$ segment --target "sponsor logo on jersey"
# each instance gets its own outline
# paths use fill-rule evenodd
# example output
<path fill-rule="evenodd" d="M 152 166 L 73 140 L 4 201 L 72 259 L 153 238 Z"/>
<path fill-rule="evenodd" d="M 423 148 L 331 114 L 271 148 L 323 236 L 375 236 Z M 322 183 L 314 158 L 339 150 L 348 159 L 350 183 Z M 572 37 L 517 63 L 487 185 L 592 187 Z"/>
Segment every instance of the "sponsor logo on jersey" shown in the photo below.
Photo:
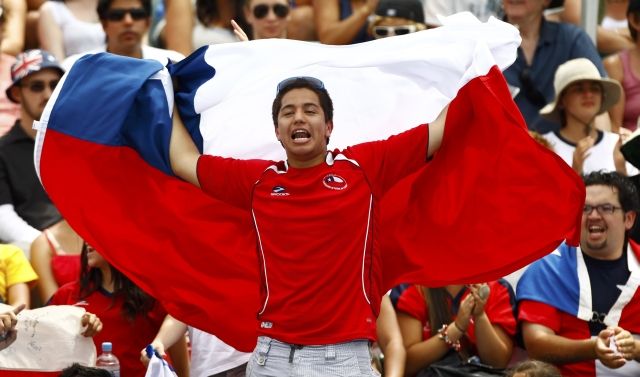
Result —
<path fill-rule="evenodd" d="M 271 196 L 288 196 L 291 195 L 287 192 L 285 187 L 283 186 L 274 186 L 272 189 Z"/>
<path fill-rule="evenodd" d="M 260 326 L 262 327 L 260 328 L 271 329 L 273 326 L 272 322 L 268 322 L 265 321 L 261 322 Z"/>
<path fill-rule="evenodd" d="M 323 182 L 324 186 L 330 189 L 335 190 L 341 190 L 345 189 L 348 185 L 346 180 L 340 176 L 335 174 L 328 174 L 323 178 Z"/>

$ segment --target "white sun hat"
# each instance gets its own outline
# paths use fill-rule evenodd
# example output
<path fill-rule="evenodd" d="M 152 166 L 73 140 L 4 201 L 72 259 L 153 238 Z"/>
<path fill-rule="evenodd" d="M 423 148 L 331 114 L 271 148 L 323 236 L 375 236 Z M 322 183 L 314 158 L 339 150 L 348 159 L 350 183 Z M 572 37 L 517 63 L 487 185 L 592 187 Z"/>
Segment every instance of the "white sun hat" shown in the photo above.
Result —
<path fill-rule="evenodd" d="M 543 118 L 559 123 L 561 122 L 561 116 L 558 106 L 558 102 L 564 91 L 570 84 L 580 81 L 592 81 L 600 83 L 603 89 L 603 95 L 601 107 L 597 114 L 602 114 L 618 102 L 620 98 L 622 89 L 618 81 L 610 78 L 603 78 L 594 64 L 588 58 L 576 58 L 568 61 L 560 65 L 556 71 L 554 79 L 554 87 L 556 95 L 553 101 L 542 108 L 539 112 Z"/>

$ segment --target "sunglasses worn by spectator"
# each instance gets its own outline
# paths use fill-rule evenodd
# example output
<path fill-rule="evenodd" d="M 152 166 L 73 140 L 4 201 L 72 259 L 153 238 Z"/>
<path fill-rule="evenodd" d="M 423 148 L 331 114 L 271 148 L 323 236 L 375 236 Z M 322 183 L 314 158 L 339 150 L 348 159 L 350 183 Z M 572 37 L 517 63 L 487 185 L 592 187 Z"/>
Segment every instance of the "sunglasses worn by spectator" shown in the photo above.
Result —
<path fill-rule="evenodd" d="M 47 83 L 41 80 L 35 80 L 25 85 L 21 85 L 21 86 L 26 88 L 32 92 L 35 93 L 40 93 L 44 91 L 47 84 L 51 91 L 54 91 L 59 81 L 60 80 L 54 80 Z"/>
<path fill-rule="evenodd" d="M 611 204 L 601 204 L 599 205 L 585 205 L 583 209 L 583 214 L 587 215 L 591 214 L 594 209 L 601 215 L 608 214 L 608 215 L 612 214 L 617 210 L 623 208 L 615 206 Z"/>
<path fill-rule="evenodd" d="M 296 77 L 292 77 L 284 80 L 279 83 L 277 87 L 277 93 L 278 93 L 297 82 L 304 82 L 309 84 L 316 89 L 321 90 L 326 90 L 322 81 L 314 77 L 306 76 L 300 76 Z"/>
<path fill-rule="evenodd" d="M 132 19 L 137 21 L 145 19 L 148 17 L 146 10 L 143 8 L 131 8 L 127 9 L 117 8 L 115 9 L 110 9 L 106 14 L 106 18 L 110 21 L 122 21 L 125 17 L 128 12 Z"/>
<path fill-rule="evenodd" d="M 264 4 L 258 4 L 253 8 L 253 12 L 254 16 L 258 19 L 262 19 L 268 15 L 270 7 L 275 15 L 279 18 L 285 18 L 289 13 L 289 6 L 282 4 L 275 4 L 271 6 Z"/>
<path fill-rule="evenodd" d="M 401 25 L 397 26 L 375 26 L 373 29 L 373 33 L 375 37 L 379 38 L 398 35 L 403 35 L 411 33 L 416 32 L 418 29 L 416 25 Z"/>

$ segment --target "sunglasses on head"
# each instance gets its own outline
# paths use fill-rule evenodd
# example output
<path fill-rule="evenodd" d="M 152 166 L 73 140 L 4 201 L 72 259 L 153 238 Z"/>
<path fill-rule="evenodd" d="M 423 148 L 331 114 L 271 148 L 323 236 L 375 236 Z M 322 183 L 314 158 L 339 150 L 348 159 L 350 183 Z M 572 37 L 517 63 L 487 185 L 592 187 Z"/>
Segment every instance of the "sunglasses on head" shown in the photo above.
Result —
<path fill-rule="evenodd" d="M 416 25 L 400 25 L 398 26 L 377 26 L 373 27 L 373 35 L 377 38 L 381 38 L 391 36 L 399 35 L 403 35 L 415 32 L 419 29 Z"/>
<path fill-rule="evenodd" d="M 44 91 L 47 84 L 51 91 L 54 91 L 59 81 L 60 80 L 54 80 L 47 82 L 40 80 L 34 80 L 27 84 L 25 84 L 21 85 L 21 86 L 26 88 L 32 92 L 35 93 L 39 93 Z"/>
<path fill-rule="evenodd" d="M 110 9 L 106 14 L 106 19 L 110 21 L 121 21 L 125 18 L 126 14 L 129 14 L 133 20 L 137 20 L 135 21 L 146 19 L 148 16 L 146 10 L 143 8 L 131 8 L 127 9 L 119 8 L 114 9 Z"/>
<path fill-rule="evenodd" d="M 253 9 L 253 14 L 257 19 L 261 19 L 267 16 L 271 7 L 275 15 L 279 18 L 285 18 L 289 13 L 289 6 L 282 4 L 275 4 L 271 6 L 264 4 L 257 4 Z"/>
<path fill-rule="evenodd" d="M 322 81 L 314 77 L 306 76 L 300 76 L 288 78 L 280 82 L 277 87 L 277 93 L 278 93 L 290 86 L 296 83 L 302 82 L 307 83 L 316 89 L 321 90 L 326 90 Z"/>

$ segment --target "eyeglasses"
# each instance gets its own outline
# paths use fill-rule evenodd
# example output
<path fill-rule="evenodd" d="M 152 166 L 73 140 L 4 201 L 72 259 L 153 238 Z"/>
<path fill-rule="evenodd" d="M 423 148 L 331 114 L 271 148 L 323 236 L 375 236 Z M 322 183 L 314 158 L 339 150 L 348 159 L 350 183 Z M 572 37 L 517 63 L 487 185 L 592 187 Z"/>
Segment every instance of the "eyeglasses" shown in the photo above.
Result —
<path fill-rule="evenodd" d="M 125 18 L 126 14 L 129 14 L 133 20 L 137 20 L 136 21 L 145 19 L 148 17 L 147 12 L 144 8 L 131 8 L 127 9 L 119 8 L 114 9 L 110 9 L 106 14 L 106 18 L 110 21 L 121 21 Z"/>
<path fill-rule="evenodd" d="M 547 101 L 543 94 L 539 90 L 536 86 L 531 76 L 531 69 L 527 65 L 520 73 L 519 77 L 521 85 L 522 92 L 527 98 L 530 102 L 540 109 L 546 105 Z"/>
<path fill-rule="evenodd" d="M 257 19 L 261 19 L 267 16 L 270 8 L 272 9 L 275 15 L 279 18 L 285 18 L 289 13 L 290 8 L 286 5 L 277 3 L 271 6 L 271 8 L 268 4 L 260 4 L 256 5 L 253 9 L 253 14 Z"/>
<path fill-rule="evenodd" d="M 583 213 L 586 215 L 590 215 L 594 209 L 601 215 L 605 215 L 605 214 L 609 215 L 614 213 L 617 209 L 622 209 L 622 207 L 618 207 L 611 204 L 601 204 L 599 205 L 585 205 L 583 209 Z"/>
<path fill-rule="evenodd" d="M 416 25 L 401 25 L 399 26 L 375 26 L 372 31 L 374 36 L 377 38 L 382 38 L 390 36 L 400 35 L 404 35 L 415 32 L 419 29 Z"/>
<path fill-rule="evenodd" d="M 316 78 L 308 76 L 300 76 L 288 78 L 280 82 L 277 87 L 277 93 L 281 92 L 281 91 L 290 86 L 296 83 L 306 83 L 319 90 L 326 90 L 322 81 Z"/>
<path fill-rule="evenodd" d="M 27 84 L 20 86 L 25 87 L 29 90 L 34 93 L 40 93 L 44 91 L 47 85 L 51 89 L 49 90 L 54 91 L 59 81 L 60 80 L 54 80 L 50 81 L 47 83 L 41 80 L 34 80 Z"/>

